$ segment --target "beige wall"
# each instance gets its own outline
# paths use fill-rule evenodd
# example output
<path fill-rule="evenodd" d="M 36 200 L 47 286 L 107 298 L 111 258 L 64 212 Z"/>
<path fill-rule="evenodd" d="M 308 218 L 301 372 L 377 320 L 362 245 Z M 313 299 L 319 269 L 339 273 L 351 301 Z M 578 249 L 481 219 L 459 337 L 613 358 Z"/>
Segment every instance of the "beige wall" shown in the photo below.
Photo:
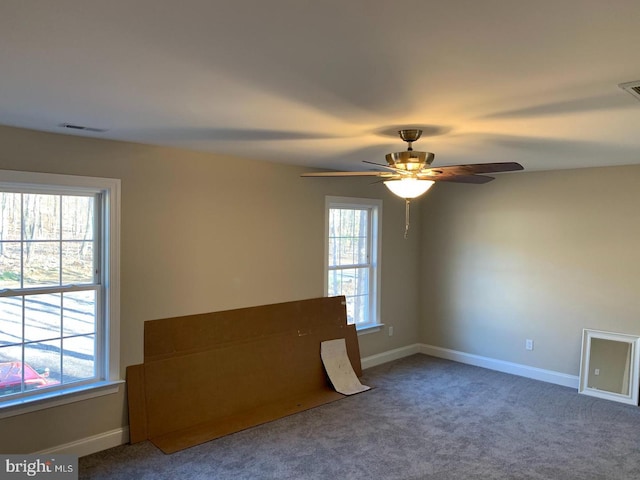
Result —
<path fill-rule="evenodd" d="M 582 328 L 589 328 L 640 335 L 640 247 L 640 166 L 630 166 L 529 173 L 504 174 L 488 185 L 439 185 L 423 199 L 422 220 L 424 248 L 421 259 L 421 341 L 427 344 L 574 375 L 578 375 Z M 526 338 L 535 340 L 534 351 L 525 351 Z"/>
<path fill-rule="evenodd" d="M 411 238 L 403 240 L 404 206 L 401 200 L 391 197 L 381 185 L 369 186 L 370 179 L 300 179 L 301 168 L 180 150 L 43 133 L 0 126 L 0 169 L 7 169 L 120 178 L 122 182 L 121 267 L 121 364 L 123 376 L 125 367 L 142 361 L 142 333 L 145 320 L 323 296 L 324 216 L 324 195 L 358 196 L 383 199 L 382 321 L 395 327 L 393 338 L 384 331 L 359 337 L 362 357 L 417 343 L 419 332 L 417 306 L 419 264 L 415 261 L 420 244 L 420 221 L 417 207 Z M 7 454 L 40 451 L 127 425 L 124 391 L 117 394 L 0 420 L 0 451 Z"/>

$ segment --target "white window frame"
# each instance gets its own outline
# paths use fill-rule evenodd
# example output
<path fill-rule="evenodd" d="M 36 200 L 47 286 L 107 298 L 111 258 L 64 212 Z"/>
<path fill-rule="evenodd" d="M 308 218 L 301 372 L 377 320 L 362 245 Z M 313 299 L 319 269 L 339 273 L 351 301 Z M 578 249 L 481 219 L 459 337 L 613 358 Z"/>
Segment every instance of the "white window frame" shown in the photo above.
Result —
<path fill-rule="evenodd" d="M 118 392 L 124 380 L 120 379 L 120 191 L 121 183 L 119 179 L 27 172 L 0 170 L 0 187 L 10 190 L 23 189 L 33 189 L 52 193 L 74 191 L 79 192 L 100 193 L 102 200 L 101 212 L 102 234 L 99 240 L 102 246 L 102 267 L 104 274 L 103 306 L 104 323 L 102 341 L 97 347 L 97 353 L 100 357 L 102 376 L 93 382 L 50 391 L 44 390 L 39 395 L 4 400 L 0 399 L 0 418 L 8 417 L 100 396 Z"/>
<path fill-rule="evenodd" d="M 368 263 L 370 271 L 369 302 L 369 322 L 355 325 L 359 334 L 378 332 L 385 325 L 380 322 L 380 301 L 381 273 L 380 262 L 381 256 L 382 214 L 382 200 L 378 199 L 347 197 L 325 196 L 325 237 L 324 268 L 324 295 L 328 297 L 329 291 L 328 279 L 331 268 L 329 264 L 329 237 L 330 231 L 329 227 L 330 211 L 333 208 L 360 209 L 365 208 L 370 211 L 369 234 L 369 246 L 370 258 Z"/>

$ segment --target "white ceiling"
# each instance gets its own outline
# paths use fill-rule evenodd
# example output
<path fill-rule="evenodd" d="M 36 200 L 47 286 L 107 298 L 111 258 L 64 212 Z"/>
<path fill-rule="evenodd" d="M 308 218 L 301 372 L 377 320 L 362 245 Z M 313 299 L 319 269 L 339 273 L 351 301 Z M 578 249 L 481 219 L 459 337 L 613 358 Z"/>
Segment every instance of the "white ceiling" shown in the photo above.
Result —
<path fill-rule="evenodd" d="M 334 169 L 363 170 L 362 160 L 384 162 L 384 153 L 405 149 L 393 132 L 400 127 L 425 126 L 425 136 L 413 147 L 437 153 L 434 165 L 518 160 L 528 171 L 640 163 L 640 102 L 617 87 L 618 83 L 640 80 L 640 63 L 633 52 L 640 43 L 640 3 L 636 0 L 201 0 L 2 0 L 0 7 L 0 124 L 40 130 L 187 148 L 279 162 Z M 78 133 L 59 127 L 63 122 L 107 129 L 105 133 Z"/>

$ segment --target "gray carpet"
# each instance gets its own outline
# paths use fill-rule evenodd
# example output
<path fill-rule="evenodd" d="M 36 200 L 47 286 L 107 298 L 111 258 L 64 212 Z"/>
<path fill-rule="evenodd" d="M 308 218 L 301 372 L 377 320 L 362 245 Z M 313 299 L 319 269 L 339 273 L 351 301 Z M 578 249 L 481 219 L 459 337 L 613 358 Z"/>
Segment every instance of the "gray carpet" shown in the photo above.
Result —
<path fill-rule="evenodd" d="M 416 354 L 407 358 L 366 370 L 362 382 L 376 388 L 367 392 L 170 455 L 164 455 L 149 442 L 118 447 L 79 459 L 80 478 L 95 479 L 336 479 L 412 480 L 417 479 L 589 479 L 640 479 L 640 408 L 580 395 L 573 389 Z"/>

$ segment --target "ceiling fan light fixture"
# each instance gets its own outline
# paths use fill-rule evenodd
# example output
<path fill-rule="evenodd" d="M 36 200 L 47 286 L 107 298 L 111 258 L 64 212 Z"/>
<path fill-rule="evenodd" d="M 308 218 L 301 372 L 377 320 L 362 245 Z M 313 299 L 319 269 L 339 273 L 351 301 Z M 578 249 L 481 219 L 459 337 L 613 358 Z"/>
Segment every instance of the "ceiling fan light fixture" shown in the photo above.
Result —
<path fill-rule="evenodd" d="M 405 200 L 405 239 L 407 238 L 409 227 L 410 204 L 413 199 L 419 197 L 428 191 L 436 181 L 482 184 L 492 180 L 494 177 L 478 175 L 483 173 L 502 172 L 523 170 L 523 166 L 515 162 L 505 162 L 463 165 L 453 165 L 436 168 L 430 168 L 435 156 L 432 152 L 413 151 L 412 143 L 419 139 L 422 133 L 421 129 L 407 129 L 398 131 L 401 139 L 408 143 L 407 151 L 386 154 L 387 165 L 364 160 L 364 163 L 372 164 L 385 169 L 368 171 L 352 172 L 340 172 L 306 173 L 301 176 L 324 176 L 328 177 L 367 176 L 374 176 L 389 179 L 382 181 L 392 193 Z"/>
<path fill-rule="evenodd" d="M 432 187 L 435 182 L 430 180 L 422 180 L 415 178 L 403 178 L 401 179 L 384 181 L 385 186 L 393 193 L 399 197 L 406 199 L 411 199 L 416 198 L 424 194 Z"/>

